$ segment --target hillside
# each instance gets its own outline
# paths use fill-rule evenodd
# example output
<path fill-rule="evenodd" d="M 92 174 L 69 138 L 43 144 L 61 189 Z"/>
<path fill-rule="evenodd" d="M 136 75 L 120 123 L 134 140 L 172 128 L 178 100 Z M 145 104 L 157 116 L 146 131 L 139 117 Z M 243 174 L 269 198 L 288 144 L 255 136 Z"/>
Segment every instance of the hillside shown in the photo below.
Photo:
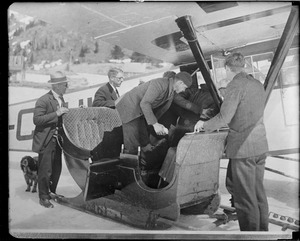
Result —
<path fill-rule="evenodd" d="M 74 31 L 69 31 L 65 29 L 53 26 L 37 19 L 31 19 L 25 16 L 22 18 L 19 14 L 14 12 L 9 14 L 9 54 L 14 56 L 23 55 L 27 60 L 26 62 L 27 68 L 33 68 L 33 64 L 40 64 L 43 60 L 45 64 L 60 60 L 63 63 L 107 63 L 111 59 L 126 59 L 131 58 L 132 62 L 144 62 L 157 64 L 162 62 L 131 51 L 130 50 L 122 49 L 118 46 L 113 46 L 100 40 L 96 40 L 80 34 Z M 26 18 L 26 24 L 22 19 Z"/>
<path fill-rule="evenodd" d="M 108 60 L 111 56 L 112 46 L 102 41 L 98 41 L 96 42 L 91 39 L 88 39 L 78 33 L 70 31 L 65 31 L 65 29 L 55 27 L 37 22 L 29 28 L 20 27 L 19 29 L 24 29 L 16 33 L 10 41 L 10 54 L 15 55 L 22 54 L 26 56 L 26 53 L 21 53 L 31 49 L 33 57 L 30 61 L 30 64 L 37 64 L 44 60 L 50 62 L 55 61 L 60 59 L 64 62 L 68 62 L 70 58 L 74 61 L 78 59 L 83 62 L 103 62 Z M 31 42 L 26 46 L 25 50 L 21 48 L 21 43 L 29 40 Z"/>

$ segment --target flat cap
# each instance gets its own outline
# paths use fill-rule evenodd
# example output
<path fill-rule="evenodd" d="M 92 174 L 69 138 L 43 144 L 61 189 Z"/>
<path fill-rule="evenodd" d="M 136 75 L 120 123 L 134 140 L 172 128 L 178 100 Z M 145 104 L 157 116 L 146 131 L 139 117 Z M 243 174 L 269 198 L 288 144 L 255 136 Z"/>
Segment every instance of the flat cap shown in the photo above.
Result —
<path fill-rule="evenodd" d="M 179 79 L 183 81 L 187 86 L 188 87 L 190 87 L 192 84 L 192 78 L 190 74 L 184 71 L 177 73 L 175 76 L 176 79 Z"/>

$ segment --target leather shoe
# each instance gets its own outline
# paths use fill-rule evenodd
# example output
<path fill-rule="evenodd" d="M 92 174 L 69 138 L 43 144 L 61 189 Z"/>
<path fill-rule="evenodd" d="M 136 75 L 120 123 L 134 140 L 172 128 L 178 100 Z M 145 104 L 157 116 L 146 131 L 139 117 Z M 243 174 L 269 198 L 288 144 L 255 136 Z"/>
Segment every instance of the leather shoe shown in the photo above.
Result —
<path fill-rule="evenodd" d="M 47 199 L 40 199 L 39 203 L 41 203 L 39 204 L 47 208 L 52 208 L 55 206 Z"/>

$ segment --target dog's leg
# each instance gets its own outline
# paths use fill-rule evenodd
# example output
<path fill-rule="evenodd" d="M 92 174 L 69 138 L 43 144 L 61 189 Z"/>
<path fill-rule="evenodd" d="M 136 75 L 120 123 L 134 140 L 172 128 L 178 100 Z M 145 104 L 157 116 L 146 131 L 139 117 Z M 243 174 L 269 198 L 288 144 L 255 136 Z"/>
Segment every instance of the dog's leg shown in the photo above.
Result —
<path fill-rule="evenodd" d="M 24 177 L 27 185 L 27 189 L 24 191 L 29 192 L 30 192 L 31 188 L 31 185 L 29 177 L 25 174 Z"/>
<path fill-rule="evenodd" d="M 37 181 L 34 181 L 34 185 L 32 190 L 32 194 L 33 193 L 37 192 Z"/>
<path fill-rule="evenodd" d="M 37 175 L 36 175 L 33 180 L 33 186 L 32 193 L 33 193 L 37 192 L 37 188 L 38 180 Z"/>
<path fill-rule="evenodd" d="M 37 181 L 35 181 L 34 184 L 32 191 L 32 193 L 36 193 L 37 191 Z"/>

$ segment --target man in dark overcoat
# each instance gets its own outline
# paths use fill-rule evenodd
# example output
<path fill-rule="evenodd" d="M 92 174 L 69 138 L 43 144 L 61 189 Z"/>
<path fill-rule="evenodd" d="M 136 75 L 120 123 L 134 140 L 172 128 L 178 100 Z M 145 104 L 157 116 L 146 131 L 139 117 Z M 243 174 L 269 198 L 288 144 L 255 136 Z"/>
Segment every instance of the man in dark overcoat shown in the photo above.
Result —
<path fill-rule="evenodd" d="M 54 206 L 50 201 L 50 192 L 55 193 L 61 172 L 62 166 L 61 159 L 62 151 L 56 140 L 55 135 L 57 132 L 57 128 L 61 127 L 62 121 L 62 115 L 69 111 L 63 98 L 64 95 L 68 86 L 68 80 L 63 72 L 58 71 L 50 75 L 51 79 L 47 82 L 52 85 L 52 89 L 47 93 L 39 98 L 36 102 L 34 110 L 33 121 L 35 128 L 33 138 L 32 150 L 38 154 L 38 187 L 39 201 L 41 205 L 47 208 L 51 208 Z"/>
<path fill-rule="evenodd" d="M 92 105 L 94 107 L 102 107 L 115 108 L 115 102 L 119 97 L 119 93 L 116 87 L 120 87 L 124 79 L 124 75 L 123 70 L 122 70 L 118 68 L 110 68 L 108 72 L 108 76 L 109 82 L 102 86 L 96 91 Z"/>

